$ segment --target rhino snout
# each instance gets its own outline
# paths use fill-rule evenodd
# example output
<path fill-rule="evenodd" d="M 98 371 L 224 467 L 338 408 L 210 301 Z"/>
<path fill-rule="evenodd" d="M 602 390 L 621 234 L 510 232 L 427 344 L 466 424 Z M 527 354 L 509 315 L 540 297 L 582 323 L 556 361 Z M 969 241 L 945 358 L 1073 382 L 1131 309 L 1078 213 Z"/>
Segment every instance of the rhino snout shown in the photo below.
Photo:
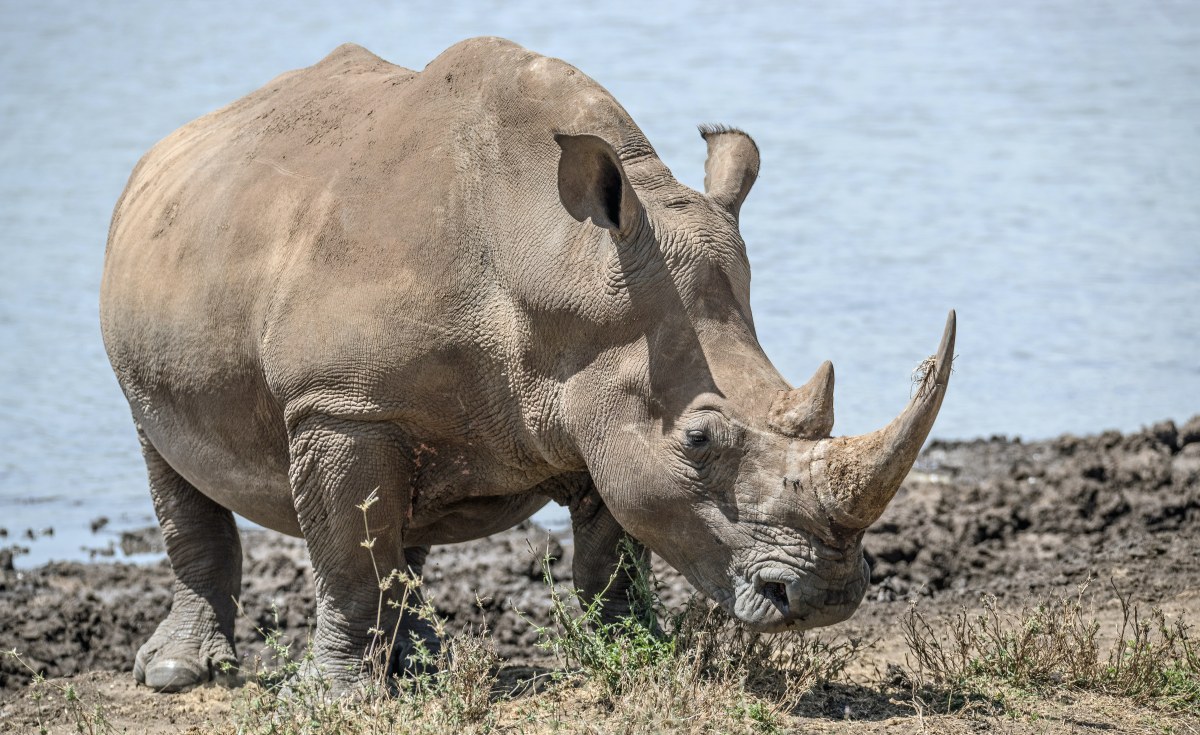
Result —
<path fill-rule="evenodd" d="M 869 578 L 869 566 L 860 556 L 857 573 L 833 581 L 820 579 L 814 573 L 774 566 L 758 570 L 746 580 L 734 603 L 735 615 L 750 627 L 763 632 L 781 632 L 787 630 L 803 630 L 835 624 L 849 618 L 857 608 L 864 597 Z"/>

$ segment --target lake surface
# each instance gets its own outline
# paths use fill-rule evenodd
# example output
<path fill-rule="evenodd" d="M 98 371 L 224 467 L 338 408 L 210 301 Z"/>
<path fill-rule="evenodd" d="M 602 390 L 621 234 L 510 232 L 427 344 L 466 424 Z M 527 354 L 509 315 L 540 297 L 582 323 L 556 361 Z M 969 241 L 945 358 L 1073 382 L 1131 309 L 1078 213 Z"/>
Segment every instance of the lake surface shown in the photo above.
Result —
<path fill-rule="evenodd" d="M 888 422 L 907 402 L 910 370 L 935 348 L 947 309 L 959 311 L 956 374 L 933 435 L 957 439 L 1001 433 L 1031 438 L 1119 429 L 1200 413 L 1200 3 L 1018 2 L 658 3 L 573 7 L 512 0 L 453 9 L 449 3 L 279 3 L 276 8 L 229 2 L 41 2 L 0 5 L 0 461 L 0 542 L 31 547 L 19 564 L 81 555 L 80 547 L 108 545 L 120 530 L 151 522 L 152 514 L 132 424 L 104 354 L 97 322 L 97 290 L 110 211 L 139 155 L 175 128 L 256 88 L 282 71 L 314 63 L 343 41 L 356 41 L 397 64 L 419 69 L 451 43 L 470 35 L 500 35 L 572 63 L 607 87 L 629 109 L 681 182 L 702 186 L 704 149 L 694 125 L 721 121 L 747 129 L 762 148 L 762 173 L 741 215 L 755 278 L 753 304 L 763 346 L 786 377 L 802 383 L 824 358 L 838 366 L 837 433 L 861 433 Z M 94 535 L 87 522 L 101 515 L 112 522 Z"/>

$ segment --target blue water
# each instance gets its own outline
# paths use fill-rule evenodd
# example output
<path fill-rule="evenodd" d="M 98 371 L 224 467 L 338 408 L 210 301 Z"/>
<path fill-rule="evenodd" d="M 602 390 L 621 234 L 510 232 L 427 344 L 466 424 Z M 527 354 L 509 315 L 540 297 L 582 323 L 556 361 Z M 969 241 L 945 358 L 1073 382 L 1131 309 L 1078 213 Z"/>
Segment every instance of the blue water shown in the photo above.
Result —
<path fill-rule="evenodd" d="M 680 180 L 699 188 L 705 149 L 693 127 L 700 122 L 730 122 L 752 132 L 763 152 L 762 174 L 741 215 L 754 274 L 754 309 L 763 345 L 787 377 L 801 382 L 827 357 L 838 367 L 837 432 L 860 433 L 887 422 L 907 401 L 910 370 L 935 347 L 947 308 L 959 310 L 957 369 L 934 435 L 953 439 L 1000 433 L 1034 438 L 1187 419 L 1200 405 L 1200 4 L 1024 0 L 1002 3 L 920 0 L 913 2 L 555 4 L 513 0 L 451 8 L 449 3 L 330 3 L 152 2 L 88 3 L 42 0 L 0 4 L 0 527 L 32 550 L 20 564 L 79 555 L 152 518 L 131 421 L 103 353 L 96 318 L 96 295 L 109 214 L 137 157 L 174 128 L 259 86 L 281 71 L 311 64 L 343 41 L 356 41 L 395 63 L 418 68 L 461 37 L 493 33 L 571 62 L 605 85 L 630 111 Z M 94 536 L 86 521 L 102 514 L 113 522 Z"/>

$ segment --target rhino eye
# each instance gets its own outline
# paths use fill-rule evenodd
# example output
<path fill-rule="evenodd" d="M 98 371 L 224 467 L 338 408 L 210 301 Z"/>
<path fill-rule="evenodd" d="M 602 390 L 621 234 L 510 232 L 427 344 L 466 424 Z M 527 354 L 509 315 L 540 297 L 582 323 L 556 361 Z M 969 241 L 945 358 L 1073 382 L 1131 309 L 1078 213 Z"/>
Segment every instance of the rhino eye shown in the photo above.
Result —
<path fill-rule="evenodd" d="M 696 448 L 701 448 L 707 445 L 709 441 L 709 436 L 704 430 L 693 429 L 686 432 L 686 442 L 689 447 Z"/>

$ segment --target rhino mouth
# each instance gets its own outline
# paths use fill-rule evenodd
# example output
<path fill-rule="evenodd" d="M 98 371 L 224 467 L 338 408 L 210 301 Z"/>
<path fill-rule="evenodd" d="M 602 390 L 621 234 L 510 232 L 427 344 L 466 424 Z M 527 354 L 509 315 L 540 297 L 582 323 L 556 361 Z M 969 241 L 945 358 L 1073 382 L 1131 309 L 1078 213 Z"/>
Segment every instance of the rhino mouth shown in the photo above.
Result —
<path fill-rule="evenodd" d="M 729 611 L 748 628 L 757 632 L 771 633 L 803 630 L 835 624 L 849 618 L 858 607 L 865 594 L 869 577 L 869 565 L 859 556 L 857 573 L 827 578 L 814 571 L 773 564 L 736 578 L 733 595 L 725 598 Z"/>

